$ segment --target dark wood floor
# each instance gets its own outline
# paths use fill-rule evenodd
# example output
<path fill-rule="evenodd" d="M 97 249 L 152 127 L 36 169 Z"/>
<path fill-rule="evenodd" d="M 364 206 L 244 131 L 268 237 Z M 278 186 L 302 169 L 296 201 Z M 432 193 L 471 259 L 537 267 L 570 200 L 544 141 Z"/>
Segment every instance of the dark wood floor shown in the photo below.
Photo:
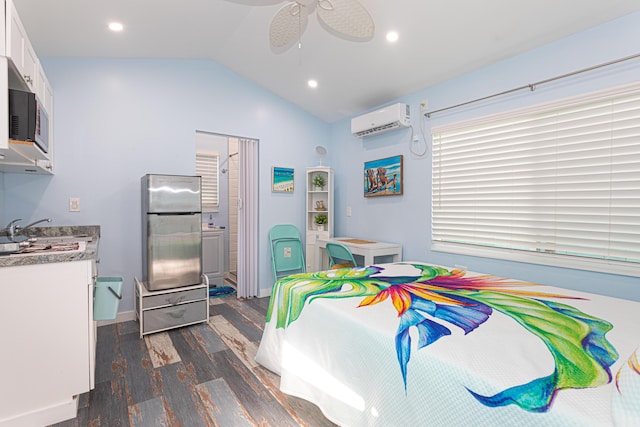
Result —
<path fill-rule="evenodd" d="M 235 295 L 210 299 L 210 322 L 150 335 L 140 340 L 136 321 L 98 327 L 96 386 L 94 390 L 80 396 L 78 417 L 55 425 L 59 427 L 74 426 L 278 426 L 333 426 L 314 404 L 281 393 L 278 388 L 279 377 L 257 364 L 254 358 L 262 333 L 269 298 L 238 300 Z"/>

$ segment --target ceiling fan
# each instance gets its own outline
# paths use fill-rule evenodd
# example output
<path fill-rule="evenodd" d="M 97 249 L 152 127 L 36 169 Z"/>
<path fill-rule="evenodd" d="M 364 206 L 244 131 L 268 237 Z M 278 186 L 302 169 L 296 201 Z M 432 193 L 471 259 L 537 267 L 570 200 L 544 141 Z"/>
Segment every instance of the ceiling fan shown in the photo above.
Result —
<path fill-rule="evenodd" d="M 271 46 L 275 48 L 289 47 L 296 41 L 300 43 L 301 37 L 307 26 L 309 14 L 315 9 L 319 20 L 330 32 L 347 39 L 357 41 L 365 41 L 371 39 L 374 34 L 375 26 L 372 18 L 368 11 L 356 0 L 296 0 L 287 2 L 276 14 L 272 20 L 269 33 Z"/>

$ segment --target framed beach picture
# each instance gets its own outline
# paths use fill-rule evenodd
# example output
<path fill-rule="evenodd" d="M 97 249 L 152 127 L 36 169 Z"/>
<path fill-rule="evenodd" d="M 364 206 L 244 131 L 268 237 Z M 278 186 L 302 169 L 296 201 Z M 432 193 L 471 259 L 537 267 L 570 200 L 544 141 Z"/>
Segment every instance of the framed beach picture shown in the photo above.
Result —
<path fill-rule="evenodd" d="M 272 167 L 272 192 L 294 192 L 294 168 Z"/>
<path fill-rule="evenodd" d="M 372 197 L 398 195 L 403 195 L 403 155 L 364 162 L 364 186 L 363 188 L 365 197 Z"/>

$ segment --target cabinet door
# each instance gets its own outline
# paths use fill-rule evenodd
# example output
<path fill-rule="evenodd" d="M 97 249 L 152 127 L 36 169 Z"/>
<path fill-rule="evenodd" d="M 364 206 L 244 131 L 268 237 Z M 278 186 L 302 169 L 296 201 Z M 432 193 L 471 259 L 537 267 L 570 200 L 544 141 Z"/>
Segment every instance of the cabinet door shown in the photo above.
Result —
<path fill-rule="evenodd" d="M 0 322 L 3 326 L 0 366 L 4 367 L 0 390 L 0 419 L 25 416 L 38 411 L 44 411 L 71 400 L 75 396 L 90 390 L 90 360 L 91 354 L 90 329 L 95 324 L 90 316 L 90 273 L 89 261 L 26 265 L 0 268 L 0 296 L 5 303 L 0 311 Z"/>
<path fill-rule="evenodd" d="M 203 272 L 209 276 L 218 276 L 223 277 L 224 273 L 224 236 L 223 232 L 217 232 L 213 233 L 209 232 L 203 232 Z"/>
<path fill-rule="evenodd" d="M 7 50 L 6 54 L 11 60 L 20 76 L 31 90 L 35 90 L 35 84 L 37 77 L 36 73 L 38 61 L 27 35 L 23 25 L 12 2 L 7 2 L 7 29 L 8 29 L 6 46 Z"/>
<path fill-rule="evenodd" d="M 26 38 L 26 33 L 22 24 L 12 3 L 7 2 L 7 30 L 8 28 L 6 46 L 7 50 L 6 54 L 13 62 L 22 76 L 23 71 L 24 55 L 24 42 Z"/>
<path fill-rule="evenodd" d="M 39 61 L 32 46 L 26 37 L 24 40 L 23 65 L 23 70 L 22 74 L 25 81 L 29 87 L 34 93 L 38 93 L 37 83 L 38 79 L 38 75 Z"/>

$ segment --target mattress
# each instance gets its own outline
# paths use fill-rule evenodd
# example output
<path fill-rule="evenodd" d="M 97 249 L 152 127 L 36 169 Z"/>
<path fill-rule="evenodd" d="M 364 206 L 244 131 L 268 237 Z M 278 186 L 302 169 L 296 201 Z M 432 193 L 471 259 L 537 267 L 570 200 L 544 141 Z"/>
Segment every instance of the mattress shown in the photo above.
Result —
<path fill-rule="evenodd" d="M 405 262 L 300 274 L 284 277 L 274 285 L 263 336 L 255 360 L 281 377 L 280 390 L 315 403 L 330 420 L 342 426 L 472 425 L 479 426 L 512 425 L 579 426 L 640 425 L 640 376 L 639 351 L 640 303 L 417 262 Z"/>

